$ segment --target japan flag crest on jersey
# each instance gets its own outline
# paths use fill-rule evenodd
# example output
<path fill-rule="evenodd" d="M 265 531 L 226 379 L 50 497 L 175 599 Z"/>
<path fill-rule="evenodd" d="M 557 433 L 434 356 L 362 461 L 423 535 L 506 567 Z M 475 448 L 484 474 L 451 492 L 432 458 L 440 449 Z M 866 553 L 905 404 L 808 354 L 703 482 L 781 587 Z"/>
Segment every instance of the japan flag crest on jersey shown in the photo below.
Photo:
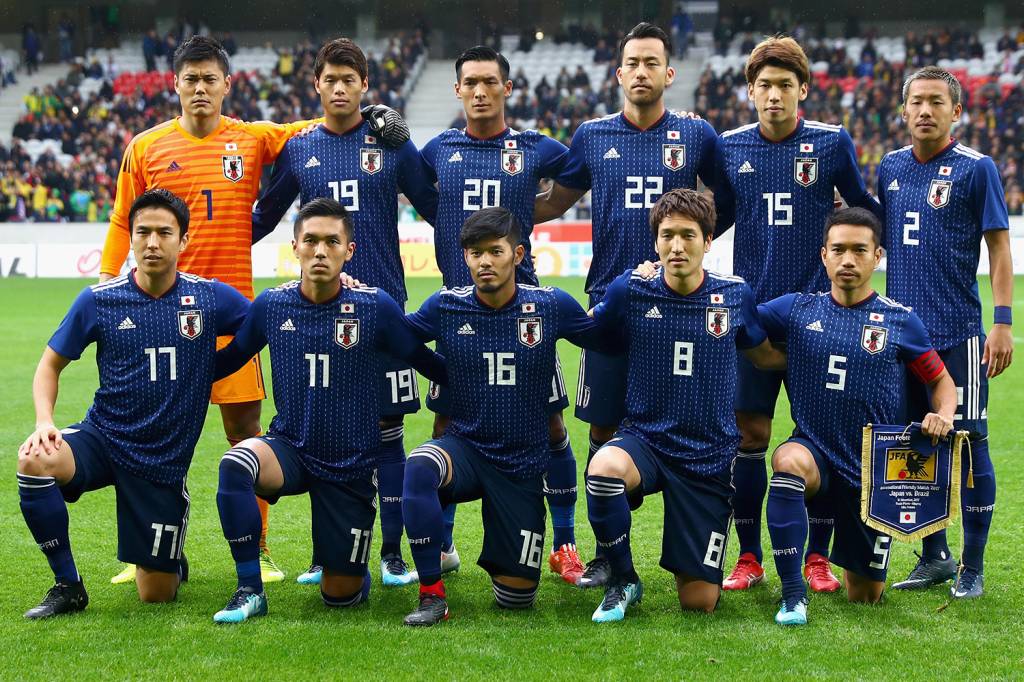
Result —
<path fill-rule="evenodd" d="M 818 158 L 813 158 L 799 157 L 795 159 L 794 178 L 798 184 L 805 187 L 814 183 L 818 178 Z"/>
<path fill-rule="evenodd" d="M 224 177 L 232 182 L 237 183 L 244 177 L 244 170 L 243 157 L 240 155 L 222 155 L 222 167 Z"/>
<path fill-rule="evenodd" d="M 501 167 L 504 172 L 510 175 L 515 175 L 521 173 L 523 166 L 523 151 L 516 149 L 501 149 Z"/>
<path fill-rule="evenodd" d="M 371 148 L 360 148 L 360 166 L 363 171 L 369 174 L 374 174 L 380 171 L 383 167 L 382 156 L 382 150 Z"/>
<path fill-rule="evenodd" d="M 518 318 L 518 337 L 520 342 L 527 347 L 535 347 L 542 341 L 542 319 L 539 317 L 530 317 L 528 318 Z"/>
<path fill-rule="evenodd" d="M 664 144 L 662 158 L 663 165 L 670 170 L 677 171 L 683 168 L 686 162 L 686 158 L 685 145 L 679 144 Z"/>
<path fill-rule="evenodd" d="M 887 329 L 883 327 L 872 325 L 864 325 L 862 332 L 862 348 L 871 354 L 876 354 L 884 350 L 886 344 L 887 334 Z"/>
<path fill-rule="evenodd" d="M 928 192 L 928 204 L 936 209 L 944 207 L 948 204 L 952 187 L 952 181 L 945 180 L 933 179 L 930 184 Z"/>
<path fill-rule="evenodd" d="M 710 307 L 706 309 L 706 331 L 711 335 L 717 338 L 721 337 L 728 333 L 729 329 L 729 309 L 725 308 Z"/>
<path fill-rule="evenodd" d="M 340 346 L 347 349 L 351 348 L 357 344 L 359 340 L 359 319 L 336 318 L 335 323 L 335 342 Z"/>
<path fill-rule="evenodd" d="M 200 310 L 184 310 L 178 312 L 178 326 L 180 335 L 191 341 L 201 335 L 203 327 L 202 318 L 202 314 Z"/>

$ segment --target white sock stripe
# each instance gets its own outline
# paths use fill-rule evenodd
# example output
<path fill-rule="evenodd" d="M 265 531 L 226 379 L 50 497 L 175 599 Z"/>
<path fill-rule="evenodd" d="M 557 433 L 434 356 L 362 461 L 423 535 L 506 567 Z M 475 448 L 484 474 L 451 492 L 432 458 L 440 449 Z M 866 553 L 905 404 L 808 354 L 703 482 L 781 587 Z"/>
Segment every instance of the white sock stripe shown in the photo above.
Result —
<path fill-rule="evenodd" d="M 252 478 L 254 483 L 258 480 L 258 471 L 248 459 L 237 456 L 232 453 L 225 453 L 223 459 L 235 462 L 245 468 Z"/>
<path fill-rule="evenodd" d="M 558 451 L 566 449 L 569 445 L 570 441 L 569 436 L 567 431 L 565 436 L 559 443 L 555 444 L 549 444 L 549 450 L 554 451 Z"/>
<path fill-rule="evenodd" d="M 625 493 L 625 484 L 611 484 L 589 480 L 588 479 L 586 487 L 588 493 L 597 496 L 613 496 Z"/>
<path fill-rule="evenodd" d="M 321 596 L 324 603 L 329 606 L 334 607 L 347 607 L 356 605 L 360 601 L 362 594 L 361 590 L 350 596 L 336 599 L 328 596 L 321 591 Z"/>
<path fill-rule="evenodd" d="M 772 479 L 769 484 L 770 487 L 783 488 L 788 488 L 803 493 L 806 489 L 806 485 L 795 481 L 775 479 Z"/>
<path fill-rule="evenodd" d="M 252 450 L 241 448 L 234 448 L 229 450 L 224 454 L 223 458 L 237 462 L 246 468 L 252 476 L 254 483 L 258 480 L 260 467 L 258 458 Z"/>
<path fill-rule="evenodd" d="M 736 456 L 742 458 L 746 459 L 763 460 L 766 458 L 767 450 L 755 452 L 748 452 L 737 450 Z"/>
<path fill-rule="evenodd" d="M 382 442 L 388 442 L 403 439 L 404 437 L 404 426 L 400 425 L 399 426 L 382 429 L 381 428 L 380 435 Z"/>
<path fill-rule="evenodd" d="M 424 445 L 415 449 L 409 453 L 408 458 L 410 460 L 414 457 L 424 457 L 430 459 L 438 468 L 442 484 L 446 477 L 447 479 L 448 467 L 447 461 L 441 449 L 434 446 Z"/>
<path fill-rule="evenodd" d="M 55 477 L 49 476 L 33 476 L 25 474 L 17 474 L 18 488 L 39 489 L 51 487 L 56 485 Z"/>
<path fill-rule="evenodd" d="M 538 590 L 536 587 L 529 592 L 521 591 L 514 591 L 502 586 L 495 582 L 492 582 L 492 589 L 496 599 L 501 604 L 505 604 L 521 606 L 531 604 L 535 601 Z"/>

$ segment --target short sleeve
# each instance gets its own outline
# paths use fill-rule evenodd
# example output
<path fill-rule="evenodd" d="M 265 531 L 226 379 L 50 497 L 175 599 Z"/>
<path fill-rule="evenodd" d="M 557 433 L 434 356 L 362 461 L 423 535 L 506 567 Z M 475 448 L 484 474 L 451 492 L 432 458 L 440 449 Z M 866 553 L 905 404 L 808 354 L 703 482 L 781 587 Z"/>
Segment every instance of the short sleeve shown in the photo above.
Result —
<path fill-rule="evenodd" d="M 713 187 L 713 194 L 717 217 L 715 231 L 716 238 L 733 226 L 735 219 L 735 196 L 727 172 L 724 137 L 719 136 L 716 141 L 714 155 L 715 177 Z"/>
<path fill-rule="evenodd" d="M 438 179 L 436 169 L 437 166 L 436 161 L 438 150 L 441 143 L 440 136 L 436 136 L 429 141 L 421 151 L 421 155 L 424 165 L 424 170 L 428 179 L 432 183 L 436 183 Z"/>
<path fill-rule="evenodd" d="M 567 163 L 569 150 L 565 145 L 558 141 L 544 135 L 540 135 L 537 147 L 540 158 L 539 173 L 540 177 L 552 178 L 558 181 Z"/>
<path fill-rule="evenodd" d="M 757 306 L 757 311 L 760 322 L 769 339 L 780 342 L 786 340 L 788 332 L 788 323 L 797 294 L 786 294 Z"/>
<path fill-rule="evenodd" d="M 397 181 L 399 189 L 409 200 L 417 212 L 431 225 L 435 224 L 438 205 L 438 193 L 431 177 L 431 171 L 428 167 L 422 154 L 411 141 L 406 141 L 399 149 L 398 154 L 399 160 Z"/>
<path fill-rule="evenodd" d="M 743 323 L 736 333 L 736 344 L 738 348 L 743 349 L 755 348 L 763 343 L 768 336 L 761 322 L 752 291 L 747 283 L 743 283 L 740 288 L 741 298 L 741 307 Z"/>
<path fill-rule="evenodd" d="M 422 341 L 432 341 L 438 338 L 440 331 L 439 311 L 440 307 L 440 292 L 436 292 L 428 297 L 417 311 L 406 315 L 406 320 L 411 326 L 418 339 Z"/>
<path fill-rule="evenodd" d="M 94 293 L 90 288 L 86 288 L 77 297 L 62 321 L 48 342 L 48 346 L 56 353 L 71 360 L 77 360 L 88 345 L 96 341 L 99 335 L 99 328 Z"/>
<path fill-rule="evenodd" d="M 217 281 L 213 282 L 216 305 L 216 329 L 217 335 L 234 335 L 241 327 L 248 314 L 251 304 L 236 288 L 224 283 Z"/>
<path fill-rule="evenodd" d="M 606 330 L 625 329 L 625 317 L 627 306 L 628 283 L 632 275 L 632 270 L 627 270 L 610 284 L 606 290 L 604 297 L 593 309 L 593 317 L 600 327 Z"/>
<path fill-rule="evenodd" d="M 700 163 L 697 169 L 698 176 L 704 185 L 714 190 L 715 184 L 717 180 L 715 173 L 716 169 L 715 150 L 718 137 L 713 127 L 707 121 L 701 120 L 701 126 Z"/>
<path fill-rule="evenodd" d="M 1002 183 L 997 169 L 993 161 L 990 157 L 985 156 L 975 165 L 971 188 L 971 209 L 983 231 L 1008 229 L 1009 223 L 1008 212 Z"/>
<path fill-rule="evenodd" d="M 897 356 L 922 383 L 928 384 L 941 375 L 945 367 L 944 363 L 933 347 L 928 333 L 923 323 L 915 313 L 911 312 L 907 317 L 898 346 Z"/>
<path fill-rule="evenodd" d="M 567 188 L 585 192 L 591 188 L 592 182 L 590 171 L 585 159 L 585 149 L 589 135 L 590 126 L 585 124 L 579 127 L 572 139 L 563 169 L 556 179 L 558 183 Z"/>

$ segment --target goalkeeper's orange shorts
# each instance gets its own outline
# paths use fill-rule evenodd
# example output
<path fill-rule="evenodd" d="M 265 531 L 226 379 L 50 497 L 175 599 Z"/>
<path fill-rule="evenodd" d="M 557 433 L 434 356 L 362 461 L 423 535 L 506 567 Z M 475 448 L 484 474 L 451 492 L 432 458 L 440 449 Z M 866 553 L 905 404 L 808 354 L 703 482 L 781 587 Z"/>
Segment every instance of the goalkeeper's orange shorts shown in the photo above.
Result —
<path fill-rule="evenodd" d="M 215 404 L 228 404 L 260 401 L 266 398 L 266 394 L 259 355 L 256 355 L 238 371 L 214 383 L 212 387 L 211 402 Z M 216 345 L 218 350 L 226 346 L 232 340 L 233 336 L 218 336 Z"/>

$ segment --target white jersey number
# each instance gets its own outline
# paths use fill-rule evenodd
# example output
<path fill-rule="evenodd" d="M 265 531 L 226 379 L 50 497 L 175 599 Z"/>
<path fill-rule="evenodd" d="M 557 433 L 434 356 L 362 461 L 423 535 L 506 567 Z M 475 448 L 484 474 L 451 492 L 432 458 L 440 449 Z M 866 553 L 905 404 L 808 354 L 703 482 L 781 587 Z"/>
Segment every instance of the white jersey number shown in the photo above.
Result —
<path fill-rule="evenodd" d="M 466 178 L 463 196 L 463 211 L 474 211 L 500 205 L 500 193 L 501 185 L 499 180 L 485 180 Z"/>
<path fill-rule="evenodd" d="M 328 186 L 331 190 L 335 200 L 343 204 L 348 211 L 359 211 L 359 201 L 358 180 L 346 180 L 344 181 L 332 181 L 328 182 Z"/>
<path fill-rule="evenodd" d="M 626 176 L 624 203 L 625 208 L 638 208 L 647 209 L 651 208 L 663 192 L 663 178 L 659 176 Z"/>
<path fill-rule="evenodd" d="M 488 385 L 499 385 L 512 386 L 516 385 L 515 358 L 515 354 L 510 352 L 484 352 L 482 354 L 488 365 Z"/>
<path fill-rule="evenodd" d="M 784 192 L 778 193 L 763 193 L 762 197 L 767 203 L 768 226 L 788 226 L 792 225 L 793 208 L 791 202 L 792 193 Z"/>

